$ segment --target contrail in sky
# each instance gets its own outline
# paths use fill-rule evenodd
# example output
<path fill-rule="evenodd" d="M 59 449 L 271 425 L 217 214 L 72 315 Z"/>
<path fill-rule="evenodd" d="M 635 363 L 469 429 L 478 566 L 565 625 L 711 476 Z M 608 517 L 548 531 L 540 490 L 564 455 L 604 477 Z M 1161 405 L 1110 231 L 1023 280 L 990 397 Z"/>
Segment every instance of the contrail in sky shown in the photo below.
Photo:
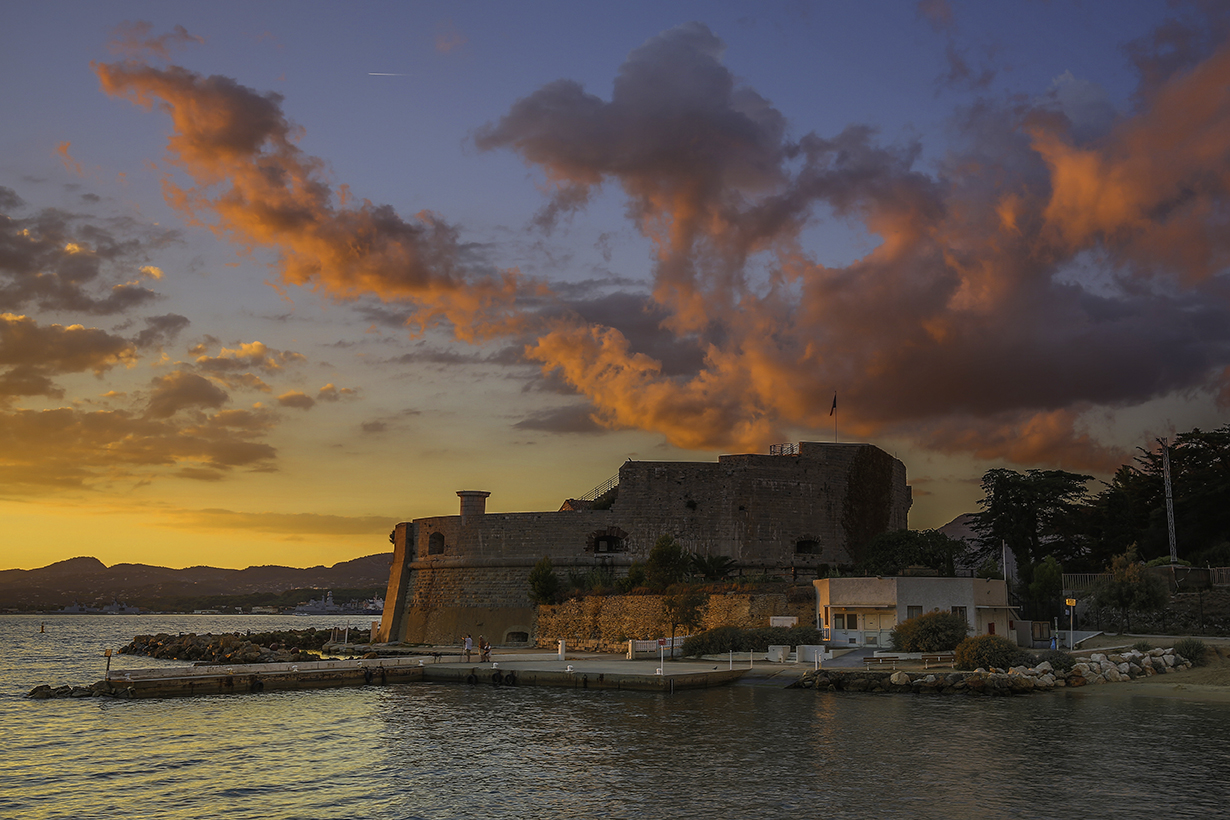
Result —
<path fill-rule="evenodd" d="M 405 74 L 399 73 L 372 72 L 367 72 L 369 76 L 406 76 Z"/>

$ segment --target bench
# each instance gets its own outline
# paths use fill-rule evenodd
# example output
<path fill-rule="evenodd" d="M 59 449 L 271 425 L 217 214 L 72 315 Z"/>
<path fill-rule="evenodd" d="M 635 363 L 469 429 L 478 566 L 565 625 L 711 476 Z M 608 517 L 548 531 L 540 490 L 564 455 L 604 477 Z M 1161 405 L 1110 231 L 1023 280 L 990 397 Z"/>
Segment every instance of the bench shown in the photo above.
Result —
<path fill-rule="evenodd" d="M 894 670 L 897 664 L 901 659 L 897 656 L 868 656 L 863 659 L 864 665 L 869 666 L 879 664 L 892 663 Z"/>
<path fill-rule="evenodd" d="M 922 659 L 924 665 L 924 669 L 928 669 L 932 666 L 948 665 L 951 668 L 955 668 L 955 655 L 951 653 L 945 654 L 923 654 Z"/>

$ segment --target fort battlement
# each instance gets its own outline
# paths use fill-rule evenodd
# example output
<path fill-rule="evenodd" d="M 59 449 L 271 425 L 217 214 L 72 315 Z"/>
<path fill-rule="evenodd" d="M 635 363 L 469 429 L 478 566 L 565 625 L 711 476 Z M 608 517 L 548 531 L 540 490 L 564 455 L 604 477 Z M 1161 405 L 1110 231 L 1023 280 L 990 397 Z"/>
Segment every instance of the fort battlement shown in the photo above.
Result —
<path fill-rule="evenodd" d="M 656 540 L 667 533 L 692 553 L 731 557 L 738 568 L 760 572 L 814 574 L 818 566 L 849 563 L 872 537 L 884 531 L 905 528 L 911 500 L 904 464 L 873 445 L 802 442 L 788 455 L 726 454 L 714 462 L 630 461 L 619 467 L 618 483 L 601 497 L 602 503 L 568 500 L 558 512 L 486 513 L 486 491 L 460 490 L 460 515 L 423 518 L 398 524 L 381 639 L 415 642 L 457 642 L 466 632 L 503 643 L 533 640 L 536 613 L 529 597 L 528 575 L 536 562 L 545 556 L 561 571 L 607 567 L 622 576 L 634 561 L 645 559 Z"/>

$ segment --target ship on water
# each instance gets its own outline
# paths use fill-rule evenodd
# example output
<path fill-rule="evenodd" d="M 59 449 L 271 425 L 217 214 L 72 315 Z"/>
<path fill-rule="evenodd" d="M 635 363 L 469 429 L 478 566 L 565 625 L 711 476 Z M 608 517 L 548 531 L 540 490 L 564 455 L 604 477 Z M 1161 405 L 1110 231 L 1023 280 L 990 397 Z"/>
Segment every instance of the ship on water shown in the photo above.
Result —
<path fill-rule="evenodd" d="M 298 604 L 292 612 L 296 615 L 353 615 L 358 614 L 379 615 L 383 613 L 384 600 L 378 597 L 370 599 L 350 601 L 345 604 L 338 604 L 334 601 L 332 591 L 329 591 L 323 600 L 318 601 L 312 597 L 305 603 Z"/>

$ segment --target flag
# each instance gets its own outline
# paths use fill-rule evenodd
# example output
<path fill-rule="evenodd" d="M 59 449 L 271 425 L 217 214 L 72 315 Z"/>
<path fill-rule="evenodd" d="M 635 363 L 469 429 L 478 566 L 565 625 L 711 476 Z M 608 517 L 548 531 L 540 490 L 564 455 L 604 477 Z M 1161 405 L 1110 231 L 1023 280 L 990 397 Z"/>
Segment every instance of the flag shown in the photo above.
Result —
<path fill-rule="evenodd" d="M 835 393 L 830 413 L 830 417 L 834 414 L 837 408 L 837 397 Z"/>

